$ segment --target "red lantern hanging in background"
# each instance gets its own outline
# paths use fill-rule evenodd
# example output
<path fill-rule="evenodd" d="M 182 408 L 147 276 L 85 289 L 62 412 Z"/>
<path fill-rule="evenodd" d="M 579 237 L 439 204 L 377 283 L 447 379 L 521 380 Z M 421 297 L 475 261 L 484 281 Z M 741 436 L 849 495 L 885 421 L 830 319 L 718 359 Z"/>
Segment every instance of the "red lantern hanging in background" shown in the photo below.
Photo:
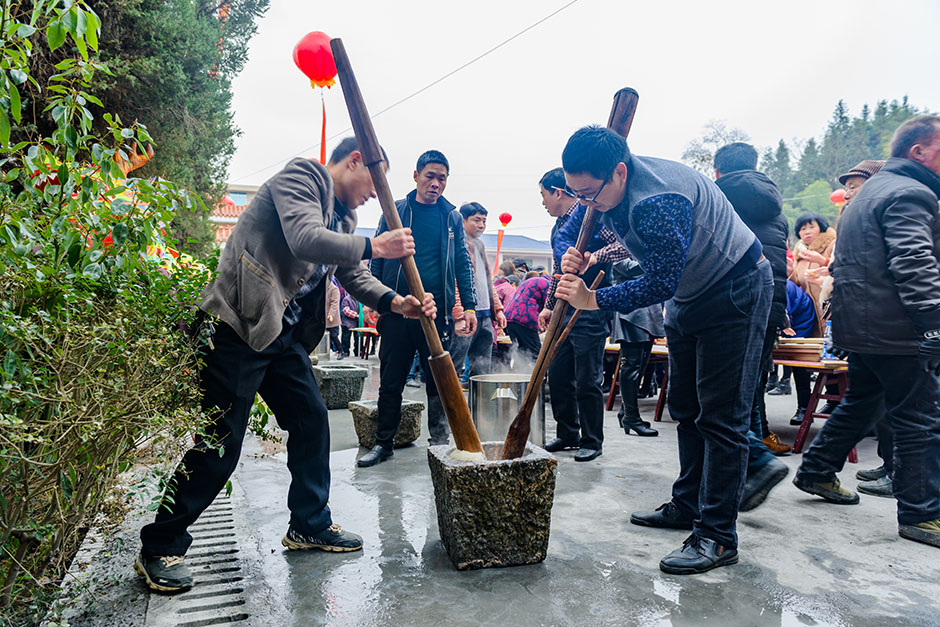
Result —
<path fill-rule="evenodd" d="M 495 276 L 500 263 L 500 252 L 504 234 L 504 229 L 512 219 L 511 213 L 503 212 L 498 216 L 501 226 L 498 231 L 497 247 L 496 252 L 494 268 L 493 269 L 493 275 Z"/>
<path fill-rule="evenodd" d="M 320 88 L 322 117 L 320 153 L 320 160 L 321 164 L 326 164 L 326 122 L 325 103 L 322 90 L 323 87 L 329 88 L 334 85 L 337 72 L 330 45 L 331 38 L 323 32 L 315 31 L 305 35 L 295 47 L 293 51 L 293 59 L 298 68 L 309 78 L 313 88 Z"/>
<path fill-rule="evenodd" d="M 841 188 L 836 190 L 831 194 L 829 198 L 836 206 L 840 208 L 846 204 L 845 195 L 845 189 Z"/>

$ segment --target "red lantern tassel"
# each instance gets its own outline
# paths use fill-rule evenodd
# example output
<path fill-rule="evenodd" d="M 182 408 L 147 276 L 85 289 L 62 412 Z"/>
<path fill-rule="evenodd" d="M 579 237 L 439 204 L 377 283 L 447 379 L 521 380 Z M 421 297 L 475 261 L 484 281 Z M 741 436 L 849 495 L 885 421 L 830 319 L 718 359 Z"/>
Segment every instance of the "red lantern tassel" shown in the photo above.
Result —
<path fill-rule="evenodd" d="M 324 165 L 326 164 L 326 122 L 325 103 L 321 88 L 322 125 L 321 129 L 320 162 Z"/>
<path fill-rule="evenodd" d="M 500 252 L 504 234 L 504 229 L 500 228 L 498 231 L 497 246 L 495 260 L 495 262 L 492 273 L 494 277 L 497 273 L 500 262 Z"/>

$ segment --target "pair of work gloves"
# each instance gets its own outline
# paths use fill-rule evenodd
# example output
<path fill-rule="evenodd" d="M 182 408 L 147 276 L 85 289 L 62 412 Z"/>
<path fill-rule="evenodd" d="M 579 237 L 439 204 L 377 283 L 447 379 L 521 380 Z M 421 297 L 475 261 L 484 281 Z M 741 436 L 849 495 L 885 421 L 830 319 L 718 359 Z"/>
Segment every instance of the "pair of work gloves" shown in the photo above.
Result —
<path fill-rule="evenodd" d="M 918 350 L 918 358 L 921 366 L 924 371 L 940 375 L 940 329 L 924 332 Z M 826 338 L 826 348 L 831 354 L 840 359 L 845 360 L 849 357 L 849 351 L 838 347 L 832 344 L 831 338 Z"/>

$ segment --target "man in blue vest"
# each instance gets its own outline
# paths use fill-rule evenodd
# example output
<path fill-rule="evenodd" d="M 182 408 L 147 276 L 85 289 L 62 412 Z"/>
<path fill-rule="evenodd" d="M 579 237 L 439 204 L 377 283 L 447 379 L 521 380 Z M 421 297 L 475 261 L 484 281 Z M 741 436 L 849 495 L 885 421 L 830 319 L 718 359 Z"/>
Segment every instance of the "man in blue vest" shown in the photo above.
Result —
<path fill-rule="evenodd" d="M 633 513 L 630 522 L 645 526 L 687 529 L 693 531 L 681 547 L 660 560 L 660 569 L 673 574 L 699 573 L 738 562 L 735 522 L 744 486 L 748 453 L 748 429 L 773 287 L 772 271 L 754 234 L 746 227 L 722 192 L 706 177 L 683 165 L 665 160 L 631 155 L 625 140 L 610 129 L 592 125 L 575 131 L 562 155 L 568 189 L 582 204 L 559 234 L 559 239 L 575 243 L 588 206 L 602 213 L 597 228 L 608 227 L 634 256 L 645 272 L 641 278 L 594 291 L 578 276 L 594 264 L 594 256 L 569 248 L 562 260 L 563 277 L 555 294 L 577 308 L 627 312 L 665 300 L 670 373 L 668 405 L 671 416 L 677 421 L 680 475 L 673 485 L 672 499 L 654 511 Z"/>

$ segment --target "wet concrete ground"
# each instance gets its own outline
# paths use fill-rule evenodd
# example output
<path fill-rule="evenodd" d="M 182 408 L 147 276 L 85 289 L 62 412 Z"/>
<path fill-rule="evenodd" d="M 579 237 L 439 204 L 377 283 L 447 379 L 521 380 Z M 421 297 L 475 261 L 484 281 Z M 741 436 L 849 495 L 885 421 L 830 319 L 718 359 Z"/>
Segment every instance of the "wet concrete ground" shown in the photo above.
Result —
<path fill-rule="evenodd" d="M 940 625 L 940 551 L 897 537 L 894 500 L 863 496 L 859 506 L 835 506 L 800 492 L 789 482 L 801 456 L 784 457 L 792 475 L 773 491 L 765 505 L 739 518 L 740 564 L 696 576 L 672 576 L 659 572 L 658 559 L 681 544 L 688 532 L 643 528 L 628 523 L 630 511 L 654 508 L 669 498 L 669 488 L 678 471 L 674 422 L 658 423 L 659 438 L 626 437 L 617 427 L 615 412 L 606 413 L 604 455 L 590 463 L 574 463 L 571 452 L 561 452 L 548 557 L 541 565 L 457 572 L 440 544 L 424 437 L 413 447 L 397 450 L 394 459 L 369 469 L 355 468 L 355 437 L 347 410 L 331 411 L 333 477 L 331 499 L 334 521 L 365 538 L 362 553 L 288 552 L 279 544 L 289 521 L 285 503 L 289 477 L 280 448 L 250 439 L 235 477 L 236 489 L 232 496 L 239 563 L 237 608 L 210 613 L 176 614 L 191 594 L 225 588 L 199 571 L 193 593 L 176 597 L 149 596 L 126 565 L 114 587 L 129 599 L 149 601 L 145 624 L 223 624 L 210 616 L 248 617 L 237 624 L 292 625 L 786 625 Z M 795 398 L 768 396 L 772 428 L 791 443 L 797 429 L 788 425 Z M 866 440 L 859 448 L 860 464 L 849 464 L 841 476 L 846 487 L 855 487 L 854 470 L 879 466 L 873 440 Z M 106 621 L 100 613 L 73 618 L 72 624 L 141 624 L 122 621 L 113 609 Z M 122 549 L 132 556 L 137 547 L 129 536 Z M 645 416 L 652 415 L 652 399 L 640 405 Z M 374 380 L 369 380 L 364 398 L 374 398 Z M 407 394 L 422 399 L 423 388 Z"/>

